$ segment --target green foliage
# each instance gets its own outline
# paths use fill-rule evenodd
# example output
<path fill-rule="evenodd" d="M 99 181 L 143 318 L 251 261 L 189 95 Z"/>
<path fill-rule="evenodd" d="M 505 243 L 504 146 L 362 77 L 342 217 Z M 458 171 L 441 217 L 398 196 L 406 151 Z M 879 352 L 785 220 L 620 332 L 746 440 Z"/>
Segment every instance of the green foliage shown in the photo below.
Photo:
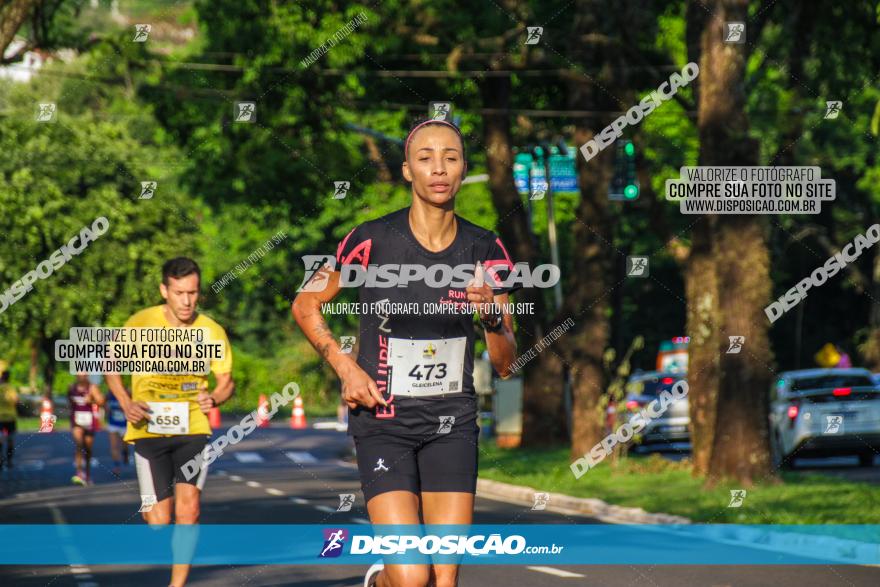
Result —
<path fill-rule="evenodd" d="M 860 524 L 877 523 L 880 518 L 880 510 L 863 506 L 880 498 L 880 489 L 875 485 L 853 482 L 822 475 L 795 472 L 782 474 L 785 484 L 769 479 L 749 489 L 744 508 L 728 508 L 730 489 L 742 488 L 742 483 L 732 480 L 720 480 L 714 488 L 706 488 L 706 480 L 692 475 L 688 459 L 674 463 L 656 454 L 647 457 L 635 456 L 613 463 L 607 459 L 579 479 L 575 479 L 569 467 L 570 457 L 568 449 L 563 448 L 548 450 L 500 449 L 488 443 L 480 443 L 479 478 L 529 486 L 541 490 L 580 497 L 599 498 L 611 504 L 689 517 L 693 522 L 756 524 Z"/>
<path fill-rule="evenodd" d="M 110 229 L 46 280 L 38 281 L 26 298 L 0 314 L 0 324 L 12 337 L 42 339 L 65 336 L 70 326 L 118 323 L 138 308 L 157 302 L 159 266 L 169 257 L 191 252 L 192 235 L 198 230 L 190 216 L 190 204 L 175 186 L 174 176 L 162 164 L 174 146 L 148 140 L 151 121 L 142 113 L 134 114 L 121 90 L 87 92 L 82 82 L 46 77 L 33 86 L 4 86 L 1 90 L 6 108 L 0 122 L 0 149 L 5 154 L 0 163 L 0 232 L 5 236 L 0 266 L 0 279 L 4 290 L 100 216 L 108 218 Z M 57 123 L 39 123 L 34 120 L 38 102 L 57 102 Z M 139 200 L 141 181 L 158 180 L 158 193 L 153 199 Z"/>
<path fill-rule="evenodd" d="M 112 222 L 109 232 L 0 316 L 1 348 L 23 361 L 28 338 L 52 339 L 73 324 L 118 324 L 134 310 L 160 301 L 156 286 L 159 265 L 170 256 L 189 253 L 203 265 L 203 308 L 228 329 L 235 347 L 240 408 L 256 405 L 254 394 L 302 377 L 318 405 L 335 406 L 335 379 L 303 340 L 290 317 L 289 306 L 303 275 L 301 255 L 335 251 L 336 243 L 357 224 L 408 205 L 411 196 L 404 182 L 381 183 L 357 124 L 399 139 L 432 99 L 452 99 L 468 144 L 471 175 L 485 171 L 481 79 L 380 76 L 375 72 L 412 69 L 488 70 L 494 67 L 583 71 L 584 53 L 600 46 L 572 35 L 576 17 L 565 18 L 569 5 L 561 1 L 474 5 L 466 11 L 452 1 L 363 3 L 322 0 L 306 3 L 218 0 L 169 4 L 150 0 L 121 2 L 124 14 L 155 24 L 151 43 L 130 43 L 131 31 L 81 1 L 63 3 L 52 21 L 50 46 L 68 45 L 86 50 L 86 57 L 47 68 L 37 84 L 27 87 L 0 85 L 0 231 L 4 236 L 0 273 L 4 290 L 101 213 Z M 770 217 L 774 280 L 781 291 L 829 256 L 812 236 L 796 243 L 793 235 L 810 228 L 838 247 L 877 215 L 880 184 L 876 144 L 880 119 L 880 92 L 874 83 L 880 52 L 876 2 L 856 2 L 850 7 L 823 0 L 811 4 L 820 14 L 806 42 L 794 29 L 784 2 L 759 9 L 768 20 L 762 36 L 754 40 L 744 88 L 753 138 L 760 142 L 762 164 L 776 163 L 782 154 L 798 165 L 818 165 L 837 182 L 838 198 L 821 217 Z M 664 200 L 665 180 L 697 161 L 698 139 L 693 113 L 672 99 L 626 133 L 634 140 L 656 198 L 610 208 L 615 231 L 608 249 L 610 267 L 632 253 L 651 254 L 651 280 L 627 280 L 612 292 L 616 354 L 637 334 L 644 336 L 644 352 L 632 354 L 631 365 L 651 368 L 657 341 L 684 332 L 682 269 L 666 251 L 668 234 L 686 241 L 693 221 Z M 601 83 L 624 80 L 612 107 L 623 109 L 663 81 L 644 69 L 646 61 L 661 67 L 686 63 L 685 2 L 667 0 L 647 7 L 624 3 L 600 15 L 596 35 L 625 55 L 619 72 L 613 64 L 581 74 Z M 826 321 L 805 325 L 802 355 L 829 338 L 856 339 L 871 301 L 844 277 L 813 293 L 807 303 L 829 308 Z M 511 75 L 512 109 L 575 109 L 568 78 Z M 541 139 L 571 138 L 572 118 L 517 115 L 511 117 L 514 144 L 521 147 Z M 495 212 L 486 184 L 465 185 L 458 196 L 457 213 L 488 229 L 506 221 Z M 581 244 L 571 241 L 576 219 L 579 193 L 555 197 L 562 270 L 566 279 Z M 218 292 L 210 288 L 280 230 L 288 237 Z M 781 365 L 793 365 L 793 320 L 787 317 L 774 326 L 774 349 Z M 367 20 L 308 66 L 302 61 L 361 13 Z M 534 202 L 533 225 L 544 261 L 548 260 L 546 200 Z M 527 49 L 517 29 L 530 22 L 549 22 L 541 45 Z M 57 101 L 60 120 L 53 125 L 33 122 L 36 101 Z M 395 179 L 402 156 L 399 145 L 377 139 L 376 144 Z M 256 124 L 232 122 L 235 101 L 257 102 Z M 165 42 L 163 34 L 175 26 L 195 27 L 198 33 L 190 44 Z M 328 320 L 337 334 L 351 332 L 357 319 L 338 315 Z M 824 101 L 844 100 L 839 120 L 823 120 Z M 136 199 L 143 179 L 160 182 L 152 200 Z M 348 198 L 332 200 L 333 181 L 351 181 Z M 794 78 L 789 68 L 794 54 L 803 58 L 803 74 Z M 658 218 L 669 227 L 666 236 L 655 230 Z M 867 257 L 859 269 L 872 279 Z M 25 377 L 26 369 L 16 363 L 14 376 Z M 685 88 L 680 95 L 691 102 L 695 93 Z M 192 68 L 191 62 L 228 67 Z"/>
<path fill-rule="evenodd" d="M 278 392 L 289 382 L 295 382 L 300 388 L 300 392 L 307 415 L 334 415 L 339 398 L 339 391 L 331 370 L 322 363 L 310 345 L 303 337 L 299 336 L 292 343 L 276 348 L 274 354 L 267 353 L 265 348 L 255 353 L 251 353 L 234 346 L 234 358 L 233 377 L 236 384 L 236 392 L 223 408 L 224 411 L 245 412 L 255 409 L 258 405 L 260 394 L 265 394 L 267 398 L 273 393 Z M 278 415 L 285 415 L 289 417 L 291 405 Z"/>

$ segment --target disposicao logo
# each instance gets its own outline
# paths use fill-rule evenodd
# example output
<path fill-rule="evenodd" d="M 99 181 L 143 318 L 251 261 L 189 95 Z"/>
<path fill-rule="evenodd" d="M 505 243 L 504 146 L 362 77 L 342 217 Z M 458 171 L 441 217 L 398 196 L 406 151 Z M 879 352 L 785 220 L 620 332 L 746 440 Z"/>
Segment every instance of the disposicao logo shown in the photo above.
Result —
<path fill-rule="evenodd" d="M 343 553 L 345 540 L 348 538 L 348 532 L 343 529 L 324 529 L 324 544 L 322 550 L 319 555 L 319 558 L 333 558 L 338 557 Z"/>

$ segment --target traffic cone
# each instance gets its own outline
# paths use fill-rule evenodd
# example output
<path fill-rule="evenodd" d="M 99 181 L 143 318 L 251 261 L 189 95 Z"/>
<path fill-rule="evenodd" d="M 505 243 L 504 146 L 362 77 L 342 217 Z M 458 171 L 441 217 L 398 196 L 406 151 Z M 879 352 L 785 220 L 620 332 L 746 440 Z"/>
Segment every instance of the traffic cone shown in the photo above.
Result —
<path fill-rule="evenodd" d="M 51 432 L 53 431 L 56 418 L 53 413 L 53 408 L 52 401 L 48 398 L 44 398 L 41 403 L 40 414 L 41 425 L 40 428 L 40 432 Z"/>
<path fill-rule="evenodd" d="M 215 406 L 215 407 L 210 408 L 208 416 L 209 420 L 209 425 L 212 429 L 216 429 L 221 427 L 221 414 L 219 408 Z"/>
<path fill-rule="evenodd" d="M 257 414 L 257 424 L 259 428 L 269 427 L 268 402 L 265 394 L 260 394 L 259 396 Z"/>
<path fill-rule="evenodd" d="M 298 396 L 294 399 L 290 423 L 290 429 L 304 429 L 307 427 L 302 398 Z"/>

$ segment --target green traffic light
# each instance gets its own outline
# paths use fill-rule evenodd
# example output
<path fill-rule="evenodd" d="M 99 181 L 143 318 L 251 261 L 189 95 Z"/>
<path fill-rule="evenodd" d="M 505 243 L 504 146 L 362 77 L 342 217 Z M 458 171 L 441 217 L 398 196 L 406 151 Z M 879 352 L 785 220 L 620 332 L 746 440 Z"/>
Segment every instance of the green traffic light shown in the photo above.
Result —
<path fill-rule="evenodd" d="M 624 194 L 627 199 L 635 199 L 638 195 L 639 190 L 637 186 L 632 184 L 628 184 L 624 190 Z"/>
<path fill-rule="evenodd" d="M 634 156 L 635 153 L 635 149 L 633 143 L 629 142 L 624 145 L 624 150 L 626 155 L 630 157 Z"/>

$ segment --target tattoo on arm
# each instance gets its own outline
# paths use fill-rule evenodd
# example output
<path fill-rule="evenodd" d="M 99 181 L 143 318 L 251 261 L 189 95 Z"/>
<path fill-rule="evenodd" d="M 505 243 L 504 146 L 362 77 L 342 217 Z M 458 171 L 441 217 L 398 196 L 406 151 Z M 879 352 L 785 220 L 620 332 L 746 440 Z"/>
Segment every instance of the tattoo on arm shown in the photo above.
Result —
<path fill-rule="evenodd" d="M 330 351 L 332 347 L 331 343 L 327 342 L 328 343 L 320 343 L 316 345 L 316 349 L 322 357 L 326 359 L 329 357 Z"/>
<path fill-rule="evenodd" d="M 333 337 L 332 331 L 322 318 L 314 328 L 314 333 L 318 336 L 329 335 L 327 336 Z"/>

